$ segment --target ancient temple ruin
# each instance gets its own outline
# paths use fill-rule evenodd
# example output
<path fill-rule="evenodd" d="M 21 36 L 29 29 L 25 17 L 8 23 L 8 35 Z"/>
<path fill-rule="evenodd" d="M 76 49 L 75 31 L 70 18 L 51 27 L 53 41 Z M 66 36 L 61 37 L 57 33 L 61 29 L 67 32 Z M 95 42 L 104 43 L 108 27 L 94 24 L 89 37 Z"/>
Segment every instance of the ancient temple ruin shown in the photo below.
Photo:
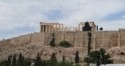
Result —
<path fill-rule="evenodd" d="M 44 32 L 48 32 L 59 31 L 63 31 L 63 27 L 64 29 L 63 24 L 57 23 L 50 23 L 40 22 L 41 30 L 39 31 Z"/>
<path fill-rule="evenodd" d="M 81 22 L 77 25 L 79 26 L 74 27 L 64 26 L 63 24 L 59 23 L 52 23 L 40 22 L 40 32 L 49 32 L 62 31 L 82 31 L 82 29 L 85 25 L 86 22 Z M 96 31 L 96 26 L 94 22 L 88 22 L 89 24 L 92 28 L 91 32 L 92 31 Z"/>

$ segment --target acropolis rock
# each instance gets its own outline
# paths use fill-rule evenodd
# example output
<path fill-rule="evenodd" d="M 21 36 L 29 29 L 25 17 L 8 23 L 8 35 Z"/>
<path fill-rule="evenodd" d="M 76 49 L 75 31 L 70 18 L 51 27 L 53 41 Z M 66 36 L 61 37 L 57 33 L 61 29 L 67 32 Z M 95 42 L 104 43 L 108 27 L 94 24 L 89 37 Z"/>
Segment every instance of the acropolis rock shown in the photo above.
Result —
<path fill-rule="evenodd" d="M 63 25 L 64 24 L 56 23 L 52 23 L 40 22 L 40 32 L 30 33 L 32 34 L 23 35 L 16 37 L 12 37 L 14 38 L 7 39 L 0 41 L 0 61 L 8 57 L 6 56 L 16 53 L 22 53 L 25 57 L 35 59 L 36 55 L 38 52 L 41 53 L 41 58 L 46 59 L 46 60 L 50 58 L 52 53 L 54 52 L 57 53 L 56 55 L 59 61 L 62 60 L 62 56 L 65 55 L 67 60 L 72 61 L 74 61 L 75 53 L 78 50 L 80 54 L 81 59 L 80 57 L 81 62 L 83 61 L 84 57 L 88 56 L 87 55 L 88 39 L 88 32 L 91 32 L 92 34 L 91 40 L 92 38 L 91 44 L 92 50 L 97 50 L 95 49 L 103 48 L 107 50 L 108 51 L 113 48 L 115 47 L 119 47 L 119 49 L 117 50 L 113 50 L 114 52 L 116 51 L 116 53 L 113 54 L 114 55 L 118 53 L 117 52 L 118 51 L 119 52 L 120 47 L 124 47 L 125 45 L 125 29 L 120 29 L 117 31 L 97 31 L 97 26 L 93 23 L 95 22 L 89 22 L 89 23 L 92 28 L 92 30 L 90 31 L 82 31 L 82 29 L 85 25 L 85 22 L 80 22 L 78 25 L 78 27 L 71 28 Z M 54 35 L 55 39 L 55 44 L 58 45 L 59 45 L 60 42 L 66 40 L 64 41 L 68 41 L 71 45 L 72 43 L 72 47 L 68 48 L 58 47 L 50 47 L 50 45 L 49 45 L 51 41 L 53 36 L 51 35 Z M 125 63 L 125 61 L 124 59 L 120 61 L 122 62 L 117 62 L 120 63 Z M 112 56 L 112 57 L 116 58 L 113 56 Z M 109 51 L 111 52 L 113 51 Z M 117 63 L 116 61 L 115 63 Z"/>

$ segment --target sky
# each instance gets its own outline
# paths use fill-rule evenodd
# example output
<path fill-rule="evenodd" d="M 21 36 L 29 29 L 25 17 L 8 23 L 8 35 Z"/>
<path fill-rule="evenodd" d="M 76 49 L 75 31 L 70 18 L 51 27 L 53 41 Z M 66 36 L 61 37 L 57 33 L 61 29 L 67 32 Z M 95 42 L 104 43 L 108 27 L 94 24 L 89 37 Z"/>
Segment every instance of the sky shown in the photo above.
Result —
<path fill-rule="evenodd" d="M 68 26 L 77 26 L 77 25 L 79 22 L 94 21 L 96 25 L 100 26 L 98 27 L 103 27 L 104 30 L 117 30 L 120 28 L 125 28 L 125 0 L 0 0 L 0 39 L 5 39 L 15 37 L 20 35 L 24 35 L 30 33 L 39 32 L 40 30 L 40 22 L 57 22 L 62 23 Z"/>

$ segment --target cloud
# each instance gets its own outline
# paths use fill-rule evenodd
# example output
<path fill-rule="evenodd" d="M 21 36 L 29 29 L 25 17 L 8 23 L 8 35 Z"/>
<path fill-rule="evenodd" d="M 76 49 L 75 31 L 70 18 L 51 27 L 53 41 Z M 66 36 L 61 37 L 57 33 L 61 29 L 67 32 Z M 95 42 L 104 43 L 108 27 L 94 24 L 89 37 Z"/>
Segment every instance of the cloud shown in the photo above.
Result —
<path fill-rule="evenodd" d="M 22 34 L 24 34 L 34 32 L 39 32 L 39 22 L 42 21 L 58 22 L 74 26 L 78 26 L 76 25 L 80 22 L 91 21 L 95 21 L 95 23 L 99 25 L 104 27 L 105 30 L 108 30 L 110 27 L 110 30 L 118 29 L 120 26 L 120 28 L 124 28 L 125 16 L 125 7 L 124 0 L 3 0 L 1 1 L 0 2 L 0 27 L 1 25 L 0 32 L 0 39 L 7 38 L 8 38 Z M 110 26 L 107 26 L 107 24 L 110 24 Z"/>
<path fill-rule="evenodd" d="M 125 20 L 125 13 L 122 18 L 124 18 Z"/>
<path fill-rule="evenodd" d="M 64 15 L 62 11 L 60 10 L 50 10 L 49 12 L 45 13 L 46 19 L 53 20 L 58 20 L 62 19 Z"/>
<path fill-rule="evenodd" d="M 125 11 L 120 11 L 122 12 L 119 12 L 107 15 L 105 19 L 104 17 L 104 20 L 119 20 L 124 19 L 124 17 Z"/>
<path fill-rule="evenodd" d="M 121 29 L 125 29 L 125 25 L 124 27 L 125 23 L 125 19 L 121 19 L 123 20 L 119 20 L 109 21 L 104 21 L 98 22 L 99 27 L 103 27 L 105 29 L 103 30 L 114 31 L 112 30 L 116 31 L 118 31 L 116 30 L 123 28 Z"/>

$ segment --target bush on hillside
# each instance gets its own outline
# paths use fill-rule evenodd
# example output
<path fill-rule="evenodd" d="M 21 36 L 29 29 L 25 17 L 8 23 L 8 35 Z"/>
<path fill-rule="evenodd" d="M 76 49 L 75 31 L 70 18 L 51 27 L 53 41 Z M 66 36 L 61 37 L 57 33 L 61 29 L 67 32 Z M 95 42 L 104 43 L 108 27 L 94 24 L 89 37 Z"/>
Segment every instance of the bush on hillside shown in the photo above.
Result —
<path fill-rule="evenodd" d="M 62 47 L 66 47 L 65 48 L 73 46 L 67 41 L 61 41 L 59 45 Z"/>

